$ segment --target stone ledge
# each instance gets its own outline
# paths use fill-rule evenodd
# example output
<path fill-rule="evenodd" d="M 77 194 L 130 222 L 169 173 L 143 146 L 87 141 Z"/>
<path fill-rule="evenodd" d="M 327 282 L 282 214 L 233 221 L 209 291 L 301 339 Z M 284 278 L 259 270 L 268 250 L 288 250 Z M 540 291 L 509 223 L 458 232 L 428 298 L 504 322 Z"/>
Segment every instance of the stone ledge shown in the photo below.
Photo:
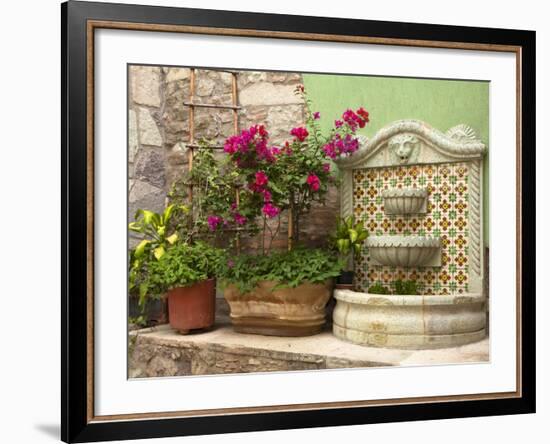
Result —
<path fill-rule="evenodd" d="M 448 364 L 482 362 L 489 362 L 489 342 L 487 338 L 475 343 L 457 347 L 434 350 L 399 350 L 360 346 L 339 340 L 328 330 L 317 335 L 299 338 L 287 338 L 235 333 L 229 325 L 216 326 L 213 330 L 183 336 L 177 333 L 167 325 L 157 327 L 130 332 L 129 369 L 129 378 L 259 372 L 391 366 Z"/>

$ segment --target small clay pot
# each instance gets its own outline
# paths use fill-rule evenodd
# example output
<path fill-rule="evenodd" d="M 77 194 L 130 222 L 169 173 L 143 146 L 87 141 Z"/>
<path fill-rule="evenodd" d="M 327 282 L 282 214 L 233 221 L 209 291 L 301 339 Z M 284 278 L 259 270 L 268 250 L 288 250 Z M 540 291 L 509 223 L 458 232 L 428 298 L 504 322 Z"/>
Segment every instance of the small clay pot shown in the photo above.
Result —
<path fill-rule="evenodd" d="M 178 287 L 173 289 L 168 292 L 168 299 L 169 321 L 171 327 L 183 334 L 187 334 L 189 330 L 209 328 L 214 324 L 215 312 L 216 285 L 214 279 L 209 279 L 187 287 Z"/>

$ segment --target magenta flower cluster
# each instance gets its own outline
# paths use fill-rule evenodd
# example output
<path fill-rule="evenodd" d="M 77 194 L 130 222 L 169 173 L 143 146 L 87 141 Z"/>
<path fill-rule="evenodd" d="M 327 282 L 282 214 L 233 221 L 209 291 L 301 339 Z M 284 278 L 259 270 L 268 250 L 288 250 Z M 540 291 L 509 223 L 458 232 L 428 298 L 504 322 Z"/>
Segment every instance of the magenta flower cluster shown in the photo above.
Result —
<path fill-rule="evenodd" d="M 359 144 L 358 140 L 354 135 L 358 128 L 364 128 L 369 121 L 369 113 L 362 107 L 354 111 L 348 108 L 342 115 L 342 119 L 339 119 L 334 122 L 335 130 L 334 135 L 331 140 L 326 143 L 322 149 L 325 155 L 333 160 L 339 156 L 351 154 L 359 149 Z"/>
<path fill-rule="evenodd" d="M 323 151 L 325 155 L 333 159 L 341 155 L 346 154 L 350 154 L 354 152 L 358 149 L 359 145 L 358 139 L 348 134 L 342 138 L 339 134 L 336 134 L 332 140 L 323 147 Z"/>
<path fill-rule="evenodd" d="M 304 127 L 294 127 L 290 132 L 291 135 L 295 137 L 295 139 L 301 142 L 305 141 L 309 134 L 306 128 Z"/>
<path fill-rule="evenodd" d="M 307 178 L 306 181 L 310 188 L 310 190 L 314 192 L 319 190 L 320 186 L 320 180 L 318 176 L 312 173 L 310 173 Z"/>
<path fill-rule="evenodd" d="M 232 155 L 235 161 L 240 165 L 248 158 L 254 158 L 271 162 L 275 161 L 275 156 L 279 150 L 274 147 L 268 147 L 268 133 L 264 125 L 255 125 L 247 129 L 243 130 L 240 134 L 229 137 L 224 144 L 224 150 L 227 154 Z"/>
<path fill-rule="evenodd" d="M 222 217 L 212 215 L 207 218 L 207 222 L 210 230 L 213 231 L 217 230 L 219 226 L 223 225 L 224 221 Z"/>

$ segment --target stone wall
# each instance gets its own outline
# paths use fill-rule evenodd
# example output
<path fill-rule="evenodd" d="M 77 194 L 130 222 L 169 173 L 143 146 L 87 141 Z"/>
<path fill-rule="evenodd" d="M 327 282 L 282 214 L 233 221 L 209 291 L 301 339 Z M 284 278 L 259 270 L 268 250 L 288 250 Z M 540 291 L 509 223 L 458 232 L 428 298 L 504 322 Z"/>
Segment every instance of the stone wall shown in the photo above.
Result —
<path fill-rule="evenodd" d="M 190 69 L 147 66 L 130 66 L 129 71 L 129 134 L 129 198 L 128 219 L 132 220 L 137 209 L 144 208 L 160 211 L 165 205 L 167 193 L 172 185 L 188 167 L 188 154 L 186 145 L 189 141 L 189 107 L 184 105 L 190 98 Z M 265 124 L 275 145 L 289 139 L 288 130 L 304 122 L 304 104 L 301 98 L 294 94 L 295 87 L 303 82 L 301 74 L 273 72 L 237 71 L 239 130 L 255 124 Z M 232 74 L 227 72 L 196 69 L 194 103 L 218 104 L 232 104 Z M 313 245 L 321 245 L 325 240 L 327 235 L 334 227 L 339 206 L 337 193 L 335 187 L 329 192 L 326 206 L 316 205 L 310 214 L 305 216 L 301 225 L 302 239 Z M 204 138 L 221 145 L 227 136 L 234 134 L 232 110 L 195 107 L 195 141 Z M 280 235 L 274 242 L 274 247 L 285 247 L 287 223 L 284 217 Z M 220 151 L 219 156 L 225 155 Z"/>

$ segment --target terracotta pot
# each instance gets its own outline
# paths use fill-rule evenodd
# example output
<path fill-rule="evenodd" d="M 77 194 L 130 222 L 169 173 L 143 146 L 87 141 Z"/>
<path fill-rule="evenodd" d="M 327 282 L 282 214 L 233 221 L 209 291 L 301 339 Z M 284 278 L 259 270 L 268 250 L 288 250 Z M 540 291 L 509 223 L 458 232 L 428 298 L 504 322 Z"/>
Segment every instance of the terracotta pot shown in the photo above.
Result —
<path fill-rule="evenodd" d="M 325 284 L 315 284 L 305 283 L 295 288 L 283 288 L 272 290 L 278 283 L 270 281 L 261 281 L 254 290 L 245 294 L 240 293 L 236 287 L 232 285 L 227 286 L 224 292 L 224 296 L 230 306 L 232 323 L 236 332 L 278 336 L 306 336 L 315 334 L 320 332 L 325 322 L 325 307 L 332 294 L 332 281 L 328 280 Z"/>
<path fill-rule="evenodd" d="M 215 313 L 215 293 L 216 287 L 214 278 L 186 287 L 180 287 L 172 289 L 168 293 L 169 322 L 171 327 L 183 334 L 187 333 L 191 330 L 211 327 L 214 323 Z"/>

